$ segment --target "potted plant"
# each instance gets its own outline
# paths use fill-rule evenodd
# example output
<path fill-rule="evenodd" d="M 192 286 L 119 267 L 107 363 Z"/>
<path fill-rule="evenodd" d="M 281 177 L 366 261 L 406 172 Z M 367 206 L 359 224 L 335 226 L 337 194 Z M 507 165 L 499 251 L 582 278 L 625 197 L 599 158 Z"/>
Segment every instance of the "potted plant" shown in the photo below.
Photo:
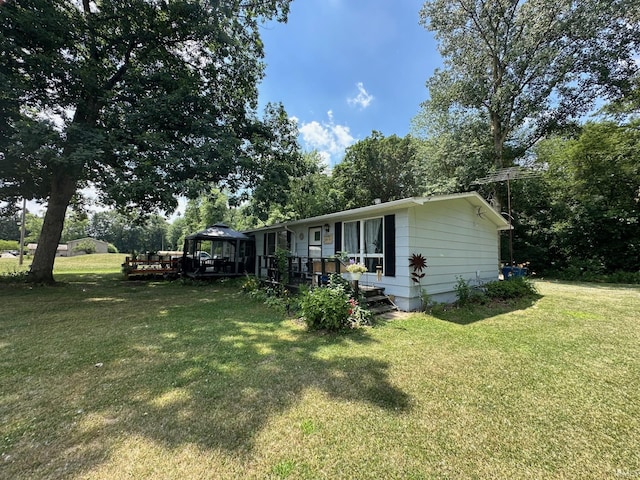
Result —
<path fill-rule="evenodd" d="M 356 262 L 351 259 L 349 265 L 347 265 L 346 269 L 350 274 L 352 280 L 359 280 L 363 273 L 367 272 L 368 270 L 364 264 Z"/>

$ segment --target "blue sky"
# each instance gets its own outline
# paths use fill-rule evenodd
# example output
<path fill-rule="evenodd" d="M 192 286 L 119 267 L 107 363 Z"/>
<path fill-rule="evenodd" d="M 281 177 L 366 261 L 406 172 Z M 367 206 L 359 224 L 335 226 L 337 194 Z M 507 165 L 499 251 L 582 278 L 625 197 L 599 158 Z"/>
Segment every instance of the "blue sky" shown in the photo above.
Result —
<path fill-rule="evenodd" d="M 424 0 L 294 0 L 287 23 L 271 23 L 260 29 L 265 48 L 266 76 L 260 87 L 260 103 L 282 102 L 290 116 L 297 119 L 301 144 L 305 150 L 318 149 L 331 167 L 342 159 L 346 147 L 378 130 L 386 136 L 394 134 L 404 136 L 409 133 L 411 120 L 419 110 L 419 104 L 429 96 L 424 83 L 442 63 L 432 34 L 419 24 L 418 14 Z"/>

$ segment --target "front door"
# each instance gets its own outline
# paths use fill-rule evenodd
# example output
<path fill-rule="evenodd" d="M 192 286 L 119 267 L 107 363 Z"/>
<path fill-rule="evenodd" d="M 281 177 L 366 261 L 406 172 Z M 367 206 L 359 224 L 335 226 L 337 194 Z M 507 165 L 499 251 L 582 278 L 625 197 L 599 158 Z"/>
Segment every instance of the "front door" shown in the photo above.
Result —
<path fill-rule="evenodd" d="M 309 239 L 308 254 L 309 258 L 322 258 L 322 227 L 313 227 L 309 229 Z"/>

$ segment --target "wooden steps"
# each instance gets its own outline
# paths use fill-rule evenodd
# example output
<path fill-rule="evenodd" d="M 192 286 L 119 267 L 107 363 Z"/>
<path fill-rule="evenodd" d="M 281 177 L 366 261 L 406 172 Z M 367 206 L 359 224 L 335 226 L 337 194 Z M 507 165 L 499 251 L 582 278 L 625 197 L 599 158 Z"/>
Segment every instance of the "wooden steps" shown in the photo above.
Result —
<path fill-rule="evenodd" d="M 361 286 L 360 290 L 365 299 L 367 309 L 376 315 L 398 310 L 398 308 L 388 296 L 384 294 L 384 287 L 379 287 Z"/>

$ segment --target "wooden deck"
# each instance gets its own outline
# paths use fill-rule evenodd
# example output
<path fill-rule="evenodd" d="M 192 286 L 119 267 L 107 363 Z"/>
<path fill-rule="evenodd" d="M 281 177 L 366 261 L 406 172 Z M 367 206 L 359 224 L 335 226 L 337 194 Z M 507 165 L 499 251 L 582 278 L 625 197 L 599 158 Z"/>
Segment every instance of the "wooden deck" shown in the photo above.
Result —
<path fill-rule="evenodd" d="M 137 277 L 155 277 L 160 276 L 165 278 L 172 277 L 177 277 L 180 273 L 180 268 L 181 258 L 173 256 L 166 257 L 155 255 L 142 258 L 125 257 L 125 261 L 122 265 L 122 270 L 126 278 Z"/>

